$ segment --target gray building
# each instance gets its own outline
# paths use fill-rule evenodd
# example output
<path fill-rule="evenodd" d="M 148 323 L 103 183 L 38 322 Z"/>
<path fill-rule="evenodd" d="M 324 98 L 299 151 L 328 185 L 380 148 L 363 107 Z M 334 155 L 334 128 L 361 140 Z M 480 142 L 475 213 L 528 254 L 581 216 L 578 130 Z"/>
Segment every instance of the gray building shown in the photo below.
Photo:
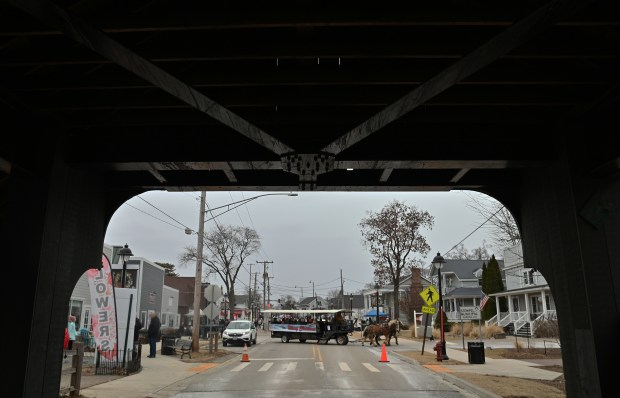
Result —
<path fill-rule="evenodd" d="M 179 296 L 179 292 L 177 289 L 164 285 L 163 288 L 161 310 L 160 319 L 163 326 L 178 328 L 180 325 L 180 316 L 178 312 Z"/>

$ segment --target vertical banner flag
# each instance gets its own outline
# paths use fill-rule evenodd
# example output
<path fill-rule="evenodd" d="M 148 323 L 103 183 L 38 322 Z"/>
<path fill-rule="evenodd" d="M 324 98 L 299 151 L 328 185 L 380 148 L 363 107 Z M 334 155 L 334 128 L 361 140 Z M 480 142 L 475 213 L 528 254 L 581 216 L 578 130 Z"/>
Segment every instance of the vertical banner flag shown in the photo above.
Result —
<path fill-rule="evenodd" d="M 105 357 L 111 360 L 116 357 L 117 345 L 117 334 L 114 292 L 113 288 L 110 262 L 106 256 L 102 254 L 102 267 L 100 270 L 96 269 L 89 269 L 87 273 L 91 296 L 92 314 L 91 316 L 93 329 L 93 334 L 99 353 Z"/>

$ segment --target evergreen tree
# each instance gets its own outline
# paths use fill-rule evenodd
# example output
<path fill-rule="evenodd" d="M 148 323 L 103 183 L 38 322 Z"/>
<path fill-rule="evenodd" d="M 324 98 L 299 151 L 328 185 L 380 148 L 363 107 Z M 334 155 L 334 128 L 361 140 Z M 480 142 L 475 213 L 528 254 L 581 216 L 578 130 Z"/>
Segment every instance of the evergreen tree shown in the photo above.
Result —
<path fill-rule="evenodd" d="M 444 332 L 450 332 L 452 324 L 453 323 L 449 322 L 446 314 L 444 310 L 443 312 L 444 328 Z M 440 313 L 438 312 L 439 313 L 435 316 L 434 327 L 436 329 L 441 329 L 441 322 Z"/>
<path fill-rule="evenodd" d="M 488 295 L 495 293 L 501 292 L 505 290 L 499 265 L 493 254 L 487 265 L 483 264 L 482 287 L 483 292 Z M 495 316 L 497 311 L 495 304 L 491 299 L 485 306 L 483 310 L 483 319 L 487 320 Z M 500 312 L 506 312 L 507 310 L 506 298 L 500 298 Z"/>
<path fill-rule="evenodd" d="M 156 262 L 154 263 L 164 268 L 165 274 L 165 276 L 178 276 L 180 275 L 176 272 L 176 268 L 174 264 L 167 263 L 161 262 Z"/>

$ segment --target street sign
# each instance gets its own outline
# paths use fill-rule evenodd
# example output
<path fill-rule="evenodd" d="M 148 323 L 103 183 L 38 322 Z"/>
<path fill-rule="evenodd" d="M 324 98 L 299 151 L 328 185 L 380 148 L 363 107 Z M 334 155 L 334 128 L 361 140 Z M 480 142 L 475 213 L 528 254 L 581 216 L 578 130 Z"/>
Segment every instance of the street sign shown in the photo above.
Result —
<path fill-rule="evenodd" d="M 434 314 L 435 312 L 435 307 L 426 306 L 422 306 L 422 312 L 425 313 L 430 314 Z"/>
<path fill-rule="evenodd" d="M 211 302 L 203 311 L 203 312 L 207 317 L 208 318 L 212 320 L 218 316 L 219 316 L 219 308 Z"/>
<path fill-rule="evenodd" d="M 430 306 L 434 303 L 439 300 L 439 294 L 437 290 L 436 290 L 434 286 L 430 285 L 430 286 L 421 292 L 420 295 L 425 302 L 426 302 L 428 306 Z"/>
<path fill-rule="evenodd" d="M 210 285 L 205 288 L 204 293 L 204 297 L 210 302 L 214 302 L 220 298 L 222 294 L 222 289 L 220 286 L 216 285 Z"/>
<path fill-rule="evenodd" d="M 473 306 L 471 307 L 461 307 L 459 308 L 460 316 L 462 320 L 476 320 L 480 319 L 480 312 L 478 307 Z"/>

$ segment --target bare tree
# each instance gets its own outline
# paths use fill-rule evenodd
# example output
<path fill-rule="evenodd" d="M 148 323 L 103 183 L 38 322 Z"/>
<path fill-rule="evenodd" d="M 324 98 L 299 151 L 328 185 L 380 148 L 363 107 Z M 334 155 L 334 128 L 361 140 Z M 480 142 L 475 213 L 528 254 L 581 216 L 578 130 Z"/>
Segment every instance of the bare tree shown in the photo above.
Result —
<path fill-rule="evenodd" d="M 393 293 L 395 298 L 399 297 L 400 280 L 416 262 L 416 254 L 424 256 L 429 252 L 430 247 L 421 233 L 423 229 L 432 229 L 435 220 L 428 212 L 419 210 L 415 207 L 395 200 L 389 203 L 378 213 L 368 212 L 368 216 L 360 221 L 361 232 L 364 246 L 368 249 L 373 257 L 371 264 L 374 268 L 374 274 L 376 282 L 382 285 L 392 283 L 394 287 Z M 395 300 L 394 316 L 399 318 L 399 300 Z"/>
<path fill-rule="evenodd" d="M 486 225 L 490 227 L 493 233 L 493 243 L 498 249 L 503 250 L 521 243 L 521 237 L 517 224 L 512 215 L 504 205 L 492 198 L 488 196 L 480 194 L 467 193 L 467 206 L 477 213 L 480 217 L 481 221 L 486 221 Z"/>
<path fill-rule="evenodd" d="M 235 293 L 235 284 L 239 272 L 247 258 L 258 251 L 260 247 L 260 237 L 254 229 L 246 227 L 232 226 L 222 226 L 218 225 L 216 228 L 204 234 L 204 246 L 206 251 L 202 257 L 202 261 L 207 269 L 207 274 L 215 274 L 219 276 L 223 283 L 227 292 L 231 309 L 235 308 L 236 304 Z M 188 246 L 180 257 L 180 262 L 184 265 L 196 260 L 196 247 Z"/>
<path fill-rule="evenodd" d="M 423 289 L 421 278 L 421 268 L 416 266 L 411 268 L 411 286 L 407 295 L 404 295 L 400 302 L 401 307 L 406 314 L 407 318 L 412 325 L 417 325 L 414 314 L 416 313 L 420 314 L 425 303 L 420 294 Z"/>
<path fill-rule="evenodd" d="M 491 253 L 488 251 L 493 247 L 484 240 L 481 246 L 473 249 L 471 252 L 461 243 L 456 246 L 445 254 L 444 253 L 444 257 L 448 259 L 478 260 L 489 260 L 491 257 Z"/>

